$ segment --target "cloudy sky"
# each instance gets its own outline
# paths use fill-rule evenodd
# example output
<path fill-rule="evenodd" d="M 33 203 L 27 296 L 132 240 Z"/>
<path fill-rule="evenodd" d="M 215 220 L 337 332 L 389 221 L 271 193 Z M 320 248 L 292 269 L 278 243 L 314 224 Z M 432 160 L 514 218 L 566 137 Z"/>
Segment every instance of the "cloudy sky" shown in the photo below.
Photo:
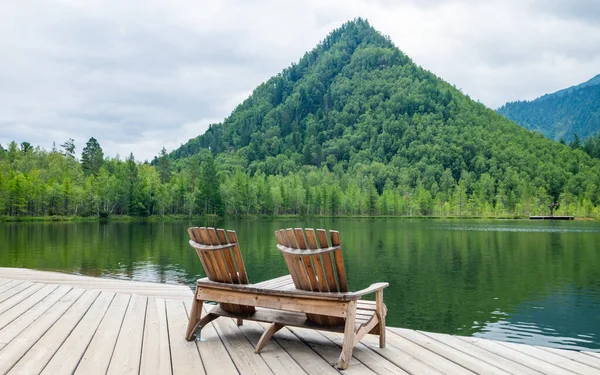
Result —
<path fill-rule="evenodd" d="M 138 160 L 151 159 L 164 145 L 169 151 L 205 130 L 210 123 L 219 122 L 259 84 L 296 61 L 335 28 L 355 17 L 366 18 L 418 64 L 457 86 L 472 97 L 495 109 L 507 101 L 528 99 L 585 81 L 600 73 L 600 0 L 403 0 L 304 0 L 300 1 L 268 0 L 170 0 L 7 0 L 0 2 L 0 143 L 25 141 L 50 149 L 54 140 L 58 145 L 73 137 L 79 154 L 90 136 L 96 138 L 108 156 L 125 156 L 132 152 Z"/>

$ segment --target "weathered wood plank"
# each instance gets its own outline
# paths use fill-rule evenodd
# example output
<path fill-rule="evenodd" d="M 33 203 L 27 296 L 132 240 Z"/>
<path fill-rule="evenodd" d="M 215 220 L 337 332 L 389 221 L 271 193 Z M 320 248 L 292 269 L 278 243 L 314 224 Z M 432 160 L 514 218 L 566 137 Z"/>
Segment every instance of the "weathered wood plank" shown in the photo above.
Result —
<path fill-rule="evenodd" d="M 40 289 L 45 285 L 41 284 L 35 284 L 27 282 L 28 283 L 23 283 L 14 287 L 0 295 L 0 314 L 9 309 L 34 293 Z"/>
<path fill-rule="evenodd" d="M 47 331 L 40 332 L 41 337 L 37 341 L 30 343 L 33 345 L 12 369 L 8 374 L 36 374 L 41 372 L 48 362 L 60 347 L 71 332 L 74 327 L 78 324 L 82 316 L 87 312 L 89 308 L 99 295 L 100 291 L 92 290 L 85 293 L 63 314 L 58 319 Z"/>
<path fill-rule="evenodd" d="M 478 358 L 486 362 L 512 373 L 536 375 L 541 373 L 519 363 L 512 361 L 494 353 L 471 344 L 459 339 L 455 336 L 444 334 L 425 332 L 419 331 L 419 332 L 447 345 L 463 352 L 475 358 Z"/>
<path fill-rule="evenodd" d="M 469 355 L 457 349 L 440 342 L 419 332 L 412 330 L 396 328 L 392 332 L 395 334 L 400 336 L 449 360 L 475 373 L 482 374 L 508 375 L 509 373 L 496 366 L 483 361 L 475 357 Z"/>
<path fill-rule="evenodd" d="M 220 318 L 212 322 L 212 323 L 236 366 L 241 375 L 250 374 L 271 374 L 273 373 L 262 357 L 254 353 L 254 349 L 245 336 L 231 319 L 227 318 Z"/>
<path fill-rule="evenodd" d="M 299 338 L 307 345 L 311 348 L 332 366 L 336 364 L 340 356 L 341 350 L 337 345 L 324 336 L 313 330 L 292 327 L 288 327 L 289 330 Z M 344 374 L 374 374 L 374 372 L 369 369 L 355 358 L 351 357 L 348 368 L 344 370 Z"/>
<path fill-rule="evenodd" d="M 25 328 L 22 332 L 0 351 L 0 373 L 3 374 L 9 371 L 27 352 L 52 326 L 84 293 L 88 294 L 97 294 L 100 292 L 86 291 L 82 289 L 72 289 L 68 294 L 63 297 L 46 313 Z"/>
<path fill-rule="evenodd" d="M 174 375 L 185 374 L 205 374 L 203 364 L 194 341 L 186 341 L 184 337 L 187 325 L 188 319 L 183 302 L 180 301 L 166 300 L 166 313 L 168 325 L 169 336 L 169 340 L 171 351 L 172 369 Z"/>
<path fill-rule="evenodd" d="M 517 362 L 525 366 L 535 369 L 535 370 L 545 374 L 574 374 L 574 373 L 539 359 L 530 356 L 508 347 L 502 345 L 494 341 L 469 337 L 457 337 L 462 340 L 468 342 L 506 358 L 514 362 Z"/>
<path fill-rule="evenodd" d="M 25 329 L 33 322 L 43 314 L 59 300 L 65 296 L 72 288 L 69 286 L 60 286 L 39 301 L 29 309 L 21 314 L 8 324 L 3 327 L 0 331 L 0 349 L 1 349 L 8 344 L 20 333 Z"/>
<path fill-rule="evenodd" d="M 574 361 L 569 358 L 564 357 L 551 352 L 542 350 L 533 346 L 507 342 L 496 342 L 502 345 L 533 357 L 562 368 L 579 374 L 583 374 L 600 375 L 600 370 L 575 361 Z"/>
<path fill-rule="evenodd" d="M 265 346 L 259 354 L 275 374 L 307 374 L 294 360 L 275 340 L 272 339 L 267 342 Z M 265 330 L 263 328 L 260 324 L 251 321 L 239 327 L 253 347 L 255 348 L 261 336 Z"/>
<path fill-rule="evenodd" d="M 439 375 L 444 373 L 436 369 L 434 364 L 427 363 L 396 346 L 392 342 L 388 343 L 384 349 L 379 348 L 376 336 L 367 335 L 363 338 L 362 343 L 365 347 L 375 352 L 383 358 L 386 359 L 405 371 L 414 374 Z"/>
<path fill-rule="evenodd" d="M 393 329 L 388 329 L 388 334 L 386 337 L 387 342 L 425 363 L 434 367 L 441 372 L 449 374 L 473 374 L 473 372 L 431 351 L 426 349 L 419 345 L 399 335 L 393 333 Z M 374 348 L 379 354 L 384 350 L 382 349 L 381 351 Z"/>
<path fill-rule="evenodd" d="M 309 347 L 305 343 L 286 328 L 284 328 L 276 333 L 273 337 L 273 340 L 291 356 L 302 368 L 307 374 L 314 375 L 318 375 L 323 374 L 327 375 L 336 374 L 340 375 L 337 370 Z M 264 329 L 268 326 L 266 323 L 259 323 Z"/>
<path fill-rule="evenodd" d="M 570 359 L 575 361 L 595 368 L 600 370 L 600 357 L 598 358 L 586 355 L 586 354 L 570 350 L 565 350 L 553 348 L 536 346 L 536 348 L 550 352 Z"/>
<path fill-rule="evenodd" d="M 83 356 L 75 372 L 76 375 L 101 375 L 105 374 L 108 368 L 123 321 L 131 296 L 127 294 L 117 294 L 113 299 L 101 322 Z"/>
<path fill-rule="evenodd" d="M 595 352 L 583 351 L 582 353 L 586 355 L 592 356 L 595 357 L 600 358 L 600 352 Z"/>
<path fill-rule="evenodd" d="M 361 342 L 354 347 L 353 356 L 355 358 L 372 371 L 380 375 L 385 374 L 390 375 L 399 374 L 410 374 L 389 360 L 386 359 L 370 349 Z M 333 342 L 341 349 L 343 345 L 343 335 L 338 333 L 322 331 L 319 331 L 320 333 Z"/>
<path fill-rule="evenodd" d="M 202 359 L 206 373 L 209 375 L 216 375 L 224 373 L 231 374 L 239 373 L 232 359 L 229 355 L 223 344 L 212 323 L 210 323 L 202 329 L 201 337 L 201 341 L 197 341 L 196 345 Z M 203 309 L 205 315 L 214 305 L 204 304 Z M 191 302 L 188 301 L 184 304 L 186 308 L 188 315 L 191 310 Z"/>
<path fill-rule="evenodd" d="M 143 339 L 141 363 L 140 368 L 140 374 L 153 374 L 162 375 L 171 374 L 171 365 L 170 350 L 168 332 L 166 317 L 166 309 L 164 299 L 160 299 L 150 298 L 148 301 Z"/>
<path fill-rule="evenodd" d="M 14 296 L 5 302 L 7 305 L 0 307 L 0 328 L 2 328 L 24 313 L 53 291 L 58 288 L 58 285 L 47 285 L 40 288 L 34 293 L 22 300 L 20 296 Z M 6 310 L 2 310 L 8 305 L 12 306 Z M 35 286 L 27 289 L 36 288 Z"/>
<path fill-rule="evenodd" d="M 131 294 L 150 295 L 165 298 L 183 300 L 191 298 L 193 294 L 190 288 L 186 285 L 182 285 L 158 283 L 91 277 L 87 276 L 66 274 L 55 272 L 32 270 L 28 269 L 0 267 L 0 273 L 4 278 L 49 284 L 61 284 L 90 289 Z"/>
<path fill-rule="evenodd" d="M 139 370 L 143 339 L 144 323 L 148 298 L 144 296 L 133 295 L 128 306 L 109 366 L 107 374 L 138 374 Z"/>
<path fill-rule="evenodd" d="M 70 374 L 74 372 L 84 352 L 92 338 L 99 324 L 114 296 L 113 293 L 102 292 L 90 307 L 70 334 L 44 368 L 41 374 Z"/>
<path fill-rule="evenodd" d="M 0 286 L 0 302 L 1 302 L 6 299 L 5 292 L 6 292 L 21 284 L 25 283 L 25 281 L 21 280 L 10 280 L 7 282 Z M 11 296 L 13 294 L 8 293 L 8 296 Z M 28 284 L 32 285 L 32 282 Z"/>

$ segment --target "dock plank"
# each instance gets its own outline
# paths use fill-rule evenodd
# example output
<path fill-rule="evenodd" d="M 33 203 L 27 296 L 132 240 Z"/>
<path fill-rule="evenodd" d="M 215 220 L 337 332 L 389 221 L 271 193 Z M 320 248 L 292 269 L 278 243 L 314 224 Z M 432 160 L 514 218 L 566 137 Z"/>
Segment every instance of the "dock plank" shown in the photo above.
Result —
<path fill-rule="evenodd" d="M 458 337 L 460 339 L 502 356 L 513 361 L 534 369 L 545 374 L 554 374 L 558 375 L 563 374 L 575 374 L 575 373 L 523 353 L 490 340 L 481 339 L 472 337 Z"/>
<path fill-rule="evenodd" d="M 67 294 L 72 288 L 69 286 L 60 286 L 47 295 L 28 310 L 24 312 L 0 330 L 0 350 L 16 337 L 33 322 L 43 314 L 53 305 Z"/>
<path fill-rule="evenodd" d="M 578 362 L 566 357 L 561 356 L 551 352 L 542 350 L 533 346 L 507 342 L 496 342 L 502 345 L 517 350 L 532 357 L 542 360 L 569 371 L 583 375 L 600 375 L 600 370 Z"/>
<path fill-rule="evenodd" d="M 25 281 L 21 280 L 9 280 L 9 281 L 5 283 L 0 286 L 0 302 L 4 301 L 4 300 L 9 297 L 5 297 L 5 292 L 6 292 L 21 284 L 25 283 Z M 32 282 L 27 284 L 32 285 Z M 9 293 L 9 296 L 13 295 Z"/>
<path fill-rule="evenodd" d="M 58 285 L 49 285 L 43 286 L 36 291 L 36 292 L 28 296 L 27 298 L 20 300 L 15 304 L 5 311 L 0 316 L 0 328 L 4 327 L 23 314 L 28 310 L 37 304 L 40 300 L 44 299 L 47 295 L 51 293 L 59 287 Z M 36 288 L 35 284 L 32 288 Z"/>
<path fill-rule="evenodd" d="M 423 347 L 399 335 L 395 334 L 393 330 L 389 327 L 388 332 L 391 333 L 386 336 L 387 342 L 406 353 L 420 360 L 421 362 L 425 363 L 439 371 L 448 374 L 467 374 L 472 375 L 473 372 L 447 359 L 442 356 Z"/>
<path fill-rule="evenodd" d="M 307 374 L 314 375 L 325 374 L 327 375 L 340 374 L 336 369 L 289 330 L 285 328 L 275 333 L 272 339 L 276 341 L 303 369 Z M 265 330 L 270 326 L 266 323 L 259 323 Z"/>
<path fill-rule="evenodd" d="M 4 374 L 10 370 L 46 332 L 84 293 L 94 293 L 77 288 L 73 289 L 58 302 L 48 312 L 24 329 L 11 343 L 0 350 L 0 374 Z"/>
<path fill-rule="evenodd" d="M 595 368 L 600 370 L 600 358 L 595 358 L 591 356 L 586 355 L 582 353 L 570 350 L 564 350 L 546 347 L 542 347 L 536 346 L 536 348 L 550 352 L 570 359 L 575 361 Z"/>
<path fill-rule="evenodd" d="M 85 313 L 96 299 L 101 292 L 93 290 L 94 291 L 87 291 L 71 306 L 67 310 L 47 331 L 41 332 L 42 335 L 18 362 L 8 374 L 39 374 L 58 350 Z"/>
<path fill-rule="evenodd" d="M 23 283 L 23 284 L 16 286 L 10 290 L 6 291 L 2 297 L 0 294 L 0 299 L 2 299 L 2 302 L 0 302 L 0 315 L 36 292 L 42 288 L 44 284 Z"/>
<path fill-rule="evenodd" d="M 227 373 L 236 374 L 238 371 L 233 361 L 222 342 L 213 325 L 210 323 L 201 330 L 201 341 L 196 341 L 196 346 L 200 355 L 205 371 L 207 375 L 217 375 L 223 373 Z M 191 300 L 187 300 L 184 304 L 186 312 L 186 323 L 189 318 L 189 314 L 191 310 Z M 204 314 L 206 314 L 208 309 L 212 308 L 212 305 L 203 305 Z M 176 334 L 183 336 L 186 327 L 177 331 Z"/>
<path fill-rule="evenodd" d="M 273 373 L 277 374 L 281 373 L 292 374 L 307 374 L 302 368 L 276 341 L 271 339 L 261 351 L 259 354 L 267 364 Z M 261 325 L 256 322 L 250 321 L 244 321 L 243 325 L 239 327 L 253 347 L 255 348 L 261 336 L 265 331 Z"/>
<path fill-rule="evenodd" d="M 392 329 L 393 333 L 413 342 L 450 361 L 477 374 L 504 375 L 508 375 L 509 373 L 496 366 L 483 361 L 477 357 L 471 356 L 457 349 L 447 345 L 419 332 L 412 330 L 397 328 Z"/>
<path fill-rule="evenodd" d="M 124 375 L 133 374 L 138 374 L 143 343 L 143 334 L 148 298 L 144 296 L 133 295 L 128 306 L 117 341 L 115 345 L 113 355 L 110 362 L 107 374 L 120 374 Z"/>
<path fill-rule="evenodd" d="M 326 361 L 332 366 L 336 364 L 339 358 L 341 351 L 337 345 L 327 338 L 316 331 L 307 329 L 292 327 L 287 327 L 290 331 L 321 356 Z M 349 362 L 349 367 L 343 372 L 346 374 L 375 374 L 373 372 L 354 357 L 352 357 Z"/>
<path fill-rule="evenodd" d="M 459 350 L 475 358 L 478 358 L 489 363 L 506 370 L 510 373 L 528 375 L 538 375 L 542 373 L 530 368 L 517 363 L 465 341 L 461 340 L 455 336 L 444 334 L 434 333 L 419 331 L 419 332 Z"/>
<path fill-rule="evenodd" d="M 108 368 L 113 352 L 123 321 L 131 296 L 127 294 L 117 294 L 113 299 L 108 309 L 85 352 L 75 372 L 76 375 L 104 375 Z"/>
<path fill-rule="evenodd" d="M 212 323 L 226 348 L 230 356 L 233 360 L 240 374 L 244 375 L 251 374 L 259 375 L 260 374 L 272 374 L 271 370 L 261 356 L 255 354 L 254 349 L 245 336 L 236 325 L 231 318 L 220 318 L 213 321 Z"/>
<path fill-rule="evenodd" d="M 166 310 L 171 350 L 173 375 L 202 374 L 206 374 L 195 341 L 189 342 L 185 340 L 185 332 L 187 327 L 188 317 L 186 314 L 186 310 L 182 301 L 166 300 Z M 222 372 L 236 374 L 237 372 L 234 366 L 234 372 Z M 219 359 L 216 356 L 215 362 Z M 214 364 L 219 366 L 219 362 Z M 223 365 L 227 366 L 227 362 Z"/>
<path fill-rule="evenodd" d="M 167 325 L 165 301 L 160 298 L 150 298 L 147 305 L 143 339 L 141 363 L 140 366 L 140 374 L 155 374 L 159 375 L 168 374 L 172 372 L 171 358 Z"/>
<path fill-rule="evenodd" d="M 385 374 L 390 375 L 396 374 L 400 375 L 409 373 L 397 365 L 378 354 L 362 343 L 358 343 L 353 350 L 353 356 L 369 369 L 374 372 L 381 375 Z M 319 332 L 332 341 L 341 349 L 343 346 L 343 335 L 339 333 L 323 331 Z"/>
<path fill-rule="evenodd" d="M 114 293 L 101 292 L 69 335 L 44 368 L 41 374 L 72 374 L 75 370 L 79 362 L 90 342 L 109 305 L 114 297 Z"/>

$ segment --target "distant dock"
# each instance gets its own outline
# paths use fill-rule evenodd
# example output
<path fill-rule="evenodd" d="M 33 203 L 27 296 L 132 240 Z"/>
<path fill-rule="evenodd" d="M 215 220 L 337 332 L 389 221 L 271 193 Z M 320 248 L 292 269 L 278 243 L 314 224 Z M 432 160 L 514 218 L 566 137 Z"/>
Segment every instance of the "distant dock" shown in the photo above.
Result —
<path fill-rule="evenodd" d="M 573 220 L 576 218 L 573 216 L 530 216 L 529 218 L 532 220 Z"/>

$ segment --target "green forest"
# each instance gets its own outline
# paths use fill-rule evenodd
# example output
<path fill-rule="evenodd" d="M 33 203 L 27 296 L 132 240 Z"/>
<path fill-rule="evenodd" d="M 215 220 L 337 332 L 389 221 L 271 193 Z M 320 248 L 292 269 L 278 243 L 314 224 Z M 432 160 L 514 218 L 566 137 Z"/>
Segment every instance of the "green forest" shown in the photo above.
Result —
<path fill-rule="evenodd" d="M 358 19 L 342 25 L 293 65 L 262 84 L 221 123 L 211 125 L 207 131 L 168 154 L 165 149 L 149 163 L 136 162 L 132 153 L 125 159 L 105 157 L 98 141 L 92 137 L 83 147 L 80 160 L 76 159 L 74 141 L 70 139 L 58 148 L 47 151 L 23 142 L 0 147 L 0 214 L 5 217 L 60 216 L 96 216 L 125 215 L 139 217 L 173 215 L 352 215 L 513 217 L 548 213 L 548 206 L 552 201 L 560 204 L 554 214 L 568 214 L 580 217 L 600 217 L 600 160 L 587 155 L 582 144 L 561 144 L 518 126 L 417 65 L 364 20 Z"/>
<path fill-rule="evenodd" d="M 542 96 L 532 101 L 520 101 L 507 103 L 498 109 L 499 113 L 528 129 L 539 132 L 547 137 L 558 141 L 563 140 L 569 142 L 584 140 L 591 136 L 600 135 L 600 74 L 590 80 L 579 85 Z"/>

